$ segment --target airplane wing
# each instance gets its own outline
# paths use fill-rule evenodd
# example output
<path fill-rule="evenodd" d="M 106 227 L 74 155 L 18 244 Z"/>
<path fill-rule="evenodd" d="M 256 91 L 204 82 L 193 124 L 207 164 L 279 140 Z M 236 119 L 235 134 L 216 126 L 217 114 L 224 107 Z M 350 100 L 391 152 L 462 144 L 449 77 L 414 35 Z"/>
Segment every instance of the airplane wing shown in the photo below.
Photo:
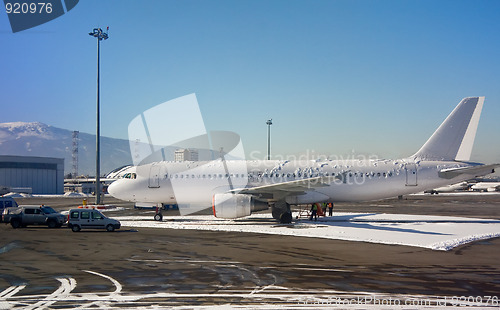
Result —
<path fill-rule="evenodd" d="M 334 179 L 342 179 L 342 176 L 331 177 L 323 176 L 309 178 L 285 182 L 266 185 L 248 188 L 236 189 L 231 190 L 230 192 L 237 192 L 241 194 L 248 194 L 258 196 L 264 198 L 271 198 L 278 199 L 283 198 L 290 195 L 300 195 L 315 188 L 324 187 L 328 186 Z"/>
<path fill-rule="evenodd" d="M 455 168 L 444 169 L 438 172 L 439 178 L 451 179 L 460 175 L 465 174 L 470 175 L 473 177 L 481 176 L 495 172 L 495 168 L 500 166 L 500 164 L 491 164 L 489 165 L 484 165 L 474 166 Z"/>

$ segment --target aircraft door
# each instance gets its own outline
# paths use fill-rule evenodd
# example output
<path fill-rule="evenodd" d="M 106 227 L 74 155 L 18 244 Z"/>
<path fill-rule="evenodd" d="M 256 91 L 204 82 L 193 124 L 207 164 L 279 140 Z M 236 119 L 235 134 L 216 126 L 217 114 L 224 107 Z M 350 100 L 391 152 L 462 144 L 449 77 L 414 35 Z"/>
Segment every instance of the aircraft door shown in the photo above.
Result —
<path fill-rule="evenodd" d="M 160 186 L 159 182 L 160 180 L 160 173 L 161 165 L 160 165 L 157 163 L 153 163 L 151 166 L 150 170 L 149 181 L 149 188 L 159 188 Z"/>
<path fill-rule="evenodd" d="M 406 175 L 406 186 L 417 186 L 417 165 L 414 163 L 408 163 L 405 165 Z"/>

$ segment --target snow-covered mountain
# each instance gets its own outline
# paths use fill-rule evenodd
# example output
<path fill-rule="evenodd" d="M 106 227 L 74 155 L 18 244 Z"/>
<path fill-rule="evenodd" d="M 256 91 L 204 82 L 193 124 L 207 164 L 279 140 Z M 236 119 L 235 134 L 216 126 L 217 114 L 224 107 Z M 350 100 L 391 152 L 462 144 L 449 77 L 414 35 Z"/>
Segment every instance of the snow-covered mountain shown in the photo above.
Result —
<path fill-rule="evenodd" d="M 65 158 L 65 174 L 72 173 L 72 137 L 73 131 L 53 127 L 42 123 L 36 122 L 29 123 L 25 122 L 14 122 L 10 123 L 0 123 L 0 155 L 34 156 L 43 157 Z M 101 137 L 101 175 L 123 165 L 132 164 L 128 140 L 117 139 Z M 95 135 L 79 132 L 79 150 L 78 171 L 80 175 L 95 175 Z"/>

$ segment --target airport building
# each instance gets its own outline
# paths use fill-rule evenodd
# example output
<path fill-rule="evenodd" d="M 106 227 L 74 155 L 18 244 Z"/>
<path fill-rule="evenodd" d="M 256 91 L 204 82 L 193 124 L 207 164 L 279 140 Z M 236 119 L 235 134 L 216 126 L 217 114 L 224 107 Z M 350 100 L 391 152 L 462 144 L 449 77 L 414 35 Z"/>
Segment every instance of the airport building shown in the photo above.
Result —
<path fill-rule="evenodd" d="M 198 161 L 198 151 L 190 149 L 177 149 L 175 152 L 175 161 Z"/>
<path fill-rule="evenodd" d="M 38 157 L 16 156 L 8 156 L 0 155 L 0 186 L 10 188 L 10 191 L 37 194 L 60 194 L 64 193 L 64 159 L 60 158 Z"/>

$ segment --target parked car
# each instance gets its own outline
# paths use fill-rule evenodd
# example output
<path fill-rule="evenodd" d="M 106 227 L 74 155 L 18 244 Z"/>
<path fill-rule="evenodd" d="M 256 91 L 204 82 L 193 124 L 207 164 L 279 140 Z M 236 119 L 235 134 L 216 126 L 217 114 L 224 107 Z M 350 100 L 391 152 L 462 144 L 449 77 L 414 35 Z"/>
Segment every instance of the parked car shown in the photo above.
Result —
<path fill-rule="evenodd" d="M 0 212 L 2 212 L 5 208 L 9 208 L 18 207 L 18 205 L 16 201 L 11 197 L 0 197 Z"/>
<path fill-rule="evenodd" d="M 110 232 L 115 231 L 113 230 L 118 229 L 122 226 L 119 221 L 105 216 L 100 211 L 93 209 L 73 209 L 69 211 L 68 218 L 68 226 L 73 232 L 77 232 L 83 229 L 105 229 Z"/>
<path fill-rule="evenodd" d="M 7 208 L 3 210 L 2 217 L 2 222 L 6 223 L 10 223 L 13 228 L 25 227 L 29 225 L 46 225 L 50 228 L 58 228 L 62 226 L 66 221 L 66 217 L 60 213 L 56 212 L 52 207 L 41 205 L 43 206 L 22 206 L 11 208 Z"/>

